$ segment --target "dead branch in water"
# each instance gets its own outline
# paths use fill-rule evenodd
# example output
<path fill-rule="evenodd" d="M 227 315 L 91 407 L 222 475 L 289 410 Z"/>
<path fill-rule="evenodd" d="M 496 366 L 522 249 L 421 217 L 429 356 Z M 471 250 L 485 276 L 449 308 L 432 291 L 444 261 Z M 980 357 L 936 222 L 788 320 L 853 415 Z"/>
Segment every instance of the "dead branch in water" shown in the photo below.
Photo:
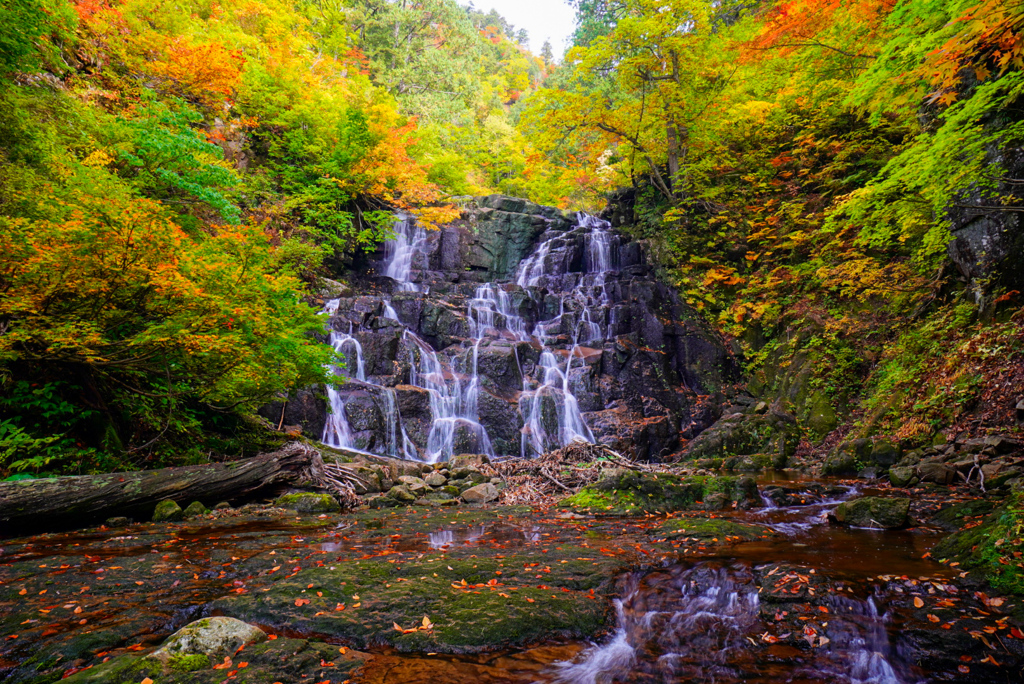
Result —
<path fill-rule="evenodd" d="M 548 452 L 536 458 L 516 458 L 495 462 L 482 468 L 489 475 L 502 478 L 507 484 L 498 501 L 503 504 L 516 505 L 549 505 L 599 480 L 603 470 L 611 468 L 627 469 L 644 472 L 664 472 L 667 468 L 632 461 L 604 445 L 581 442 L 576 442 L 559 449 Z"/>

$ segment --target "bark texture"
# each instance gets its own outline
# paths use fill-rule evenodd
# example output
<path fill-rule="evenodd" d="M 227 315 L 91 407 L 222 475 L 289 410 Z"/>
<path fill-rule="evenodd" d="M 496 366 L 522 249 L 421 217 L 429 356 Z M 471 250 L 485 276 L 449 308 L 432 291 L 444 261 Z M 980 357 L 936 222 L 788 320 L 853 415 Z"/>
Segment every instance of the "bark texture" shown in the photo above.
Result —
<path fill-rule="evenodd" d="M 239 502 L 281 487 L 317 479 L 324 467 L 320 455 L 314 448 L 298 443 L 292 443 L 277 451 L 238 461 L 156 470 L 30 480 L 0 483 L 0 535 L 11 536 L 39 530 L 78 527 L 102 521 L 114 515 L 131 517 L 141 521 L 150 519 L 157 503 L 166 499 L 173 499 L 183 507 L 196 499 L 209 506 L 224 500 Z"/>

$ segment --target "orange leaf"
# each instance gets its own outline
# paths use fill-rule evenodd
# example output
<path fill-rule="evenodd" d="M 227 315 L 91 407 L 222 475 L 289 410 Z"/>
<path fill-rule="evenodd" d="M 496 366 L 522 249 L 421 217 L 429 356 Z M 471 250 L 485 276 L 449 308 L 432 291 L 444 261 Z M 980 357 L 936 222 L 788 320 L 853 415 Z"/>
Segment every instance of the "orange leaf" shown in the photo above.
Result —
<path fill-rule="evenodd" d="M 925 605 L 924 604 L 923 600 L 919 597 L 915 597 L 914 600 L 914 606 L 917 608 L 921 608 Z"/>

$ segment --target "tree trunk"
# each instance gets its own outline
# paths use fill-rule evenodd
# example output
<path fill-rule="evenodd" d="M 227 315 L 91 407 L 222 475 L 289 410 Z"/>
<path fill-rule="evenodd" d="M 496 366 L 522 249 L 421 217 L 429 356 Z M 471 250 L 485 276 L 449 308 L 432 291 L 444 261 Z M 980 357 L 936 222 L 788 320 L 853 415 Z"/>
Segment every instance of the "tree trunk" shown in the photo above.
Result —
<path fill-rule="evenodd" d="M 145 471 L 27 480 L 0 483 L 0 536 L 12 536 L 36 531 L 86 526 L 116 515 L 148 520 L 152 517 L 156 503 L 170 498 L 183 507 L 197 500 L 210 507 L 221 501 L 239 502 L 290 484 L 296 484 L 322 469 L 323 465 L 317 450 L 299 443 L 291 443 L 280 451 L 232 462 Z"/>

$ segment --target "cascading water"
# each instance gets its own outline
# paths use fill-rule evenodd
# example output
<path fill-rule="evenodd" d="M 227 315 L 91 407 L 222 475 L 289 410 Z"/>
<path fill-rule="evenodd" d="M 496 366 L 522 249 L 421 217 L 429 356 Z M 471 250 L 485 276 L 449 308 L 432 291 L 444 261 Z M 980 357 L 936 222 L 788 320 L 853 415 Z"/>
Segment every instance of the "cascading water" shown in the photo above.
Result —
<path fill-rule="evenodd" d="M 346 414 L 344 398 L 335 385 L 327 384 L 329 411 L 321 439 L 323 443 L 336 448 L 354 448 L 352 437 Z M 361 344 L 348 333 L 342 333 L 331 330 L 330 341 L 334 349 L 345 356 L 346 367 L 335 366 L 333 370 L 335 374 L 365 382 L 366 380 Z M 339 300 L 331 300 L 325 307 L 324 312 L 330 314 L 337 313 Z M 352 373 L 352 356 L 346 353 L 346 346 L 355 352 L 355 374 Z"/>
<path fill-rule="evenodd" d="M 465 336 L 453 346 L 435 349 L 425 334 L 417 334 L 416 311 L 408 306 L 409 296 L 401 293 L 426 293 L 429 289 L 419 281 L 428 268 L 426 231 L 404 216 L 396 220 L 395 237 L 386 243 L 382 272 L 393 281 L 394 298 L 380 297 L 375 316 L 400 324 L 404 359 L 407 359 L 406 383 L 429 393 L 430 429 L 417 432 L 418 447 L 407 433 L 392 387 L 403 379 L 389 381 L 366 375 L 359 338 L 382 327 L 371 322 L 346 334 L 332 332 L 331 341 L 339 350 L 356 356 L 337 372 L 366 385 L 387 425 L 370 450 L 434 463 L 465 451 L 496 456 L 489 430 L 480 419 L 479 403 L 484 384 L 480 372 L 481 354 L 493 348 L 509 348 L 522 383 L 516 400 L 520 417 L 518 443 L 520 456 L 537 455 L 579 440 L 595 441 L 575 393 L 578 376 L 587 371 L 585 359 L 592 344 L 601 348 L 612 331 L 608 277 L 618 269 L 618 240 L 607 222 L 580 213 L 576 228 L 568 233 L 552 231 L 519 266 L 513 282 L 476 284 L 465 297 Z M 331 412 L 321 440 L 330 445 L 352 448 L 355 441 L 346 416 L 344 393 L 328 389 Z M 509 455 L 508 438 L 504 438 L 501 455 Z M 338 316 L 336 304 L 326 312 Z"/>
<path fill-rule="evenodd" d="M 677 566 L 666 571 L 628 577 L 625 597 L 615 602 L 618 619 L 616 631 L 605 644 L 592 646 L 573 661 L 556 665 L 555 680 L 561 684 L 596 684 L 621 680 L 641 667 L 662 681 L 690 681 L 711 682 L 724 678 L 735 679 L 740 673 L 731 660 L 759 620 L 759 598 L 750 574 L 743 569 L 721 568 L 703 564 L 692 568 Z M 645 652 L 654 656 L 641 659 L 640 654 Z"/>
<path fill-rule="evenodd" d="M 610 223 L 582 213 L 578 217 L 579 225 L 590 230 L 585 235 L 584 274 L 574 296 L 578 304 L 578 316 L 572 331 L 571 344 L 565 358 L 564 370 L 560 368 L 555 355 L 547 346 L 553 330 L 561 330 L 566 313 L 566 295 L 560 297 L 558 314 L 553 319 L 538 321 L 533 334 L 544 348 L 538 365 L 544 374 L 535 390 L 531 389 L 529 380 L 525 379 L 519 407 L 525 421 L 521 446 L 521 456 L 536 455 L 578 440 L 593 442 L 594 438 L 581 413 L 578 400 L 570 387 L 570 375 L 573 359 L 580 355 L 580 342 L 589 343 L 603 339 L 604 326 L 595 321 L 601 315 L 594 310 L 607 308 L 608 300 L 605 285 L 607 276 L 614 268 Z M 556 236 L 542 243 L 533 256 L 522 264 L 517 275 L 517 282 L 521 287 L 532 288 L 543 282 L 551 282 L 561 275 L 565 260 L 557 257 L 557 250 L 551 246 L 560 237 Z"/>
<path fill-rule="evenodd" d="M 413 263 L 417 255 L 422 253 L 426 240 L 426 233 L 424 228 L 417 225 L 411 217 L 401 216 L 396 220 L 394 231 L 395 238 L 386 242 L 386 264 L 385 275 L 398 282 L 400 291 L 420 291 L 411 278 Z"/>
<path fill-rule="evenodd" d="M 623 597 L 614 601 L 618 623 L 612 635 L 601 644 L 594 644 L 571 661 L 556 663 L 548 675 L 558 684 L 601 684 L 613 682 L 693 682 L 794 681 L 789 677 L 778 680 L 766 675 L 754 651 L 769 633 L 766 621 L 776 609 L 762 606 L 752 567 L 741 564 L 726 566 L 708 560 L 691 566 L 676 565 L 642 574 L 632 573 L 625 578 Z M 806 626 L 802 637 L 816 650 L 808 654 L 807 663 L 797 668 L 795 681 L 828 681 L 850 684 L 903 684 L 906 680 L 900 677 L 890 661 L 893 655 L 884 615 L 880 615 L 873 598 L 861 599 L 837 595 L 828 598 L 827 639 L 815 629 Z"/>

